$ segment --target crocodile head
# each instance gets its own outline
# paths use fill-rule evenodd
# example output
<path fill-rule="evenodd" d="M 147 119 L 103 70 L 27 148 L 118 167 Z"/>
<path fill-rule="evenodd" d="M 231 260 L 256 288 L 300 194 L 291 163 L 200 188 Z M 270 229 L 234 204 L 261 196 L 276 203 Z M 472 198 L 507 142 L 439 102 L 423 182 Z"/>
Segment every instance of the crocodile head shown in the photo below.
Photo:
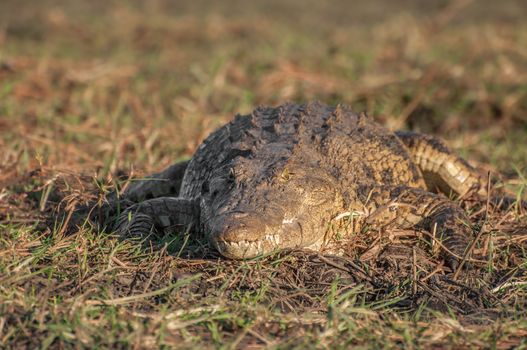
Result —
<path fill-rule="evenodd" d="M 221 254 L 229 258 L 240 259 L 249 258 L 268 253 L 276 249 L 317 246 L 323 242 L 328 222 L 337 209 L 343 207 L 342 200 L 335 178 L 314 165 L 273 162 L 255 167 L 253 162 L 250 169 L 243 158 L 225 168 L 217 169 L 204 185 L 201 198 L 201 221 L 213 244 Z"/>

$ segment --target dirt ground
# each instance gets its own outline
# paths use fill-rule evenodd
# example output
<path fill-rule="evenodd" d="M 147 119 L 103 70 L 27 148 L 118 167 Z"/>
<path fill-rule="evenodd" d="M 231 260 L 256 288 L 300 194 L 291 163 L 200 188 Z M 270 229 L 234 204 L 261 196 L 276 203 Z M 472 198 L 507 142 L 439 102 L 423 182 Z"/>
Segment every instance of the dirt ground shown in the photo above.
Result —
<path fill-rule="evenodd" d="M 527 3 L 523 1 L 363 1 L 205 1 L 19 1 L 0 1 L 0 348 L 76 348 L 350 348 L 479 348 L 506 349 L 527 347 L 527 214 L 517 204 L 506 210 L 478 198 L 457 199 L 470 217 L 475 238 L 470 268 L 456 273 L 447 269 L 424 233 L 411 230 L 373 230 L 342 242 L 344 256 L 298 250 L 280 252 L 246 262 L 224 259 L 201 238 L 184 232 L 139 241 L 100 231 L 75 215 L 77 209 L 126 186 L 129 181 L 189 157 L 207 134 L 239 113 L 248 113 L 256 106 L 317 99 L 329 103 L 346 103 L 393 129 L 411 129 L 440 136 L 491 179 L 491 188 L 518 199 L 527 197 Z"/>

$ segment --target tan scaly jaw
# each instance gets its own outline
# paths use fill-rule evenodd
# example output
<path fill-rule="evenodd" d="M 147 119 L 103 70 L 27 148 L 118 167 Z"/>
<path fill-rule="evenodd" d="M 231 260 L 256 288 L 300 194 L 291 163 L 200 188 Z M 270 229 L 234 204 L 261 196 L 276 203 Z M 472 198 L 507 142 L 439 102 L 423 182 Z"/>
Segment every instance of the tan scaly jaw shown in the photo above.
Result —
<path fill-rule="evenodd" d="M 221 254 L 227 257 L 237 259 L 243 259 L 252 258 L 264 254 L 281 247 L 281 238 L 279 234 L 269 234 L 264 236 L 261 240 L 253 241 L 244 240 L 234 241 L 226 241 L 222 239 L 212 239 L 213 244 Z"/>
<path fill-rule="evenodd" d="M 224 256 L 228 258 L 237 259 L 246 259 L 255 257 L 264 253 L 261 241 L 247 241 L 229 242 L 221 240 L 213 240 L 213 243 L 217 250 Z"/>

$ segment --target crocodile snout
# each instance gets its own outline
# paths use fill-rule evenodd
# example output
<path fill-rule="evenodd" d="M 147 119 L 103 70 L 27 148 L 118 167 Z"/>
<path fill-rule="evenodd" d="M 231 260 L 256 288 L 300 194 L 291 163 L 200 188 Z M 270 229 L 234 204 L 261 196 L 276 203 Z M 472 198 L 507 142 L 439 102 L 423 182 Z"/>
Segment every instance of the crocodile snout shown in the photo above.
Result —
<path fill-rule="evenodd" d="M 255 213 L 235 213 L 227 216 L 223 221 L 223 225 L 221 225 L 219 239 L 229 242 L 250 241 L 258 241 L 264 236 L 266 227 L 264 221 Z"/>
<path fill-rule="evenodd" d="M 223 256 L 236 259 L 243 259 L 252 258 L 270 251 L 276 247 L 277 243 L 273 235 L 266 234 L 267 226 L 262 216 L 257 213 L 241 212 L 227 214 L 217 218 L 212 226 L 211 240 L 214 245 Z"/>

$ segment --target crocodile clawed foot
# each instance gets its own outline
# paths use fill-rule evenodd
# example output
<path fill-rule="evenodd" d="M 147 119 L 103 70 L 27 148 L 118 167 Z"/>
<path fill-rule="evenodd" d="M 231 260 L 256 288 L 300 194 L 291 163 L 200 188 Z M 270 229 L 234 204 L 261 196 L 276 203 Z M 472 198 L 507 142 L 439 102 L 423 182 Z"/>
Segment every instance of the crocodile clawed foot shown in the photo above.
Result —
<path fill-rule="evenodd" d="M 460 265 L 460 260 L 455 257 L 451 257 L 453 256 L 446 258 L 445 261 L 446 265 L 450 268 L 452 272 L 456 272 L 458 269 Z"/>
<path fill-rule="evenodd" d="M 114 231 L 121 235 L 125 237 L 142 236 L 146 236 L 150 234 L 154 229 L 154 221 L 152 217 L 148 215 L 140 213 L 135 213 L 135 214 L 130 211 L 127 211 L 121 215 L 117 221 Z"/>
<path fill-rule="evenodd" d="M 113 225 L 110 222 L 114 220 L 115 217 L 122 213 L 128 208 L 135 204 L 130 201 L 122 199 L 119 200 L 115 199 L 109 199 L 108 201 L 102 202 L 92 202 L 80 208 L 78 212 L 83 214 L 83 217 L 87 217 L 91 223 L 101 228 Z"/>
<path fill-rule="evenodd" d="M 445 263 L 454 273 L 461 268 L 464 270 L 470 270 L 471 267 L 467 260 L 470 256 L 470 252 L 467 256 L 467 249 L 470 249 L 470 242 L 469 238 L 471 234 L 464 226 L 456 228 L 446 228 L 444 232 L 446 239 L 443 243 L 447 249 L 444 252 L 444 257 Z"/>

